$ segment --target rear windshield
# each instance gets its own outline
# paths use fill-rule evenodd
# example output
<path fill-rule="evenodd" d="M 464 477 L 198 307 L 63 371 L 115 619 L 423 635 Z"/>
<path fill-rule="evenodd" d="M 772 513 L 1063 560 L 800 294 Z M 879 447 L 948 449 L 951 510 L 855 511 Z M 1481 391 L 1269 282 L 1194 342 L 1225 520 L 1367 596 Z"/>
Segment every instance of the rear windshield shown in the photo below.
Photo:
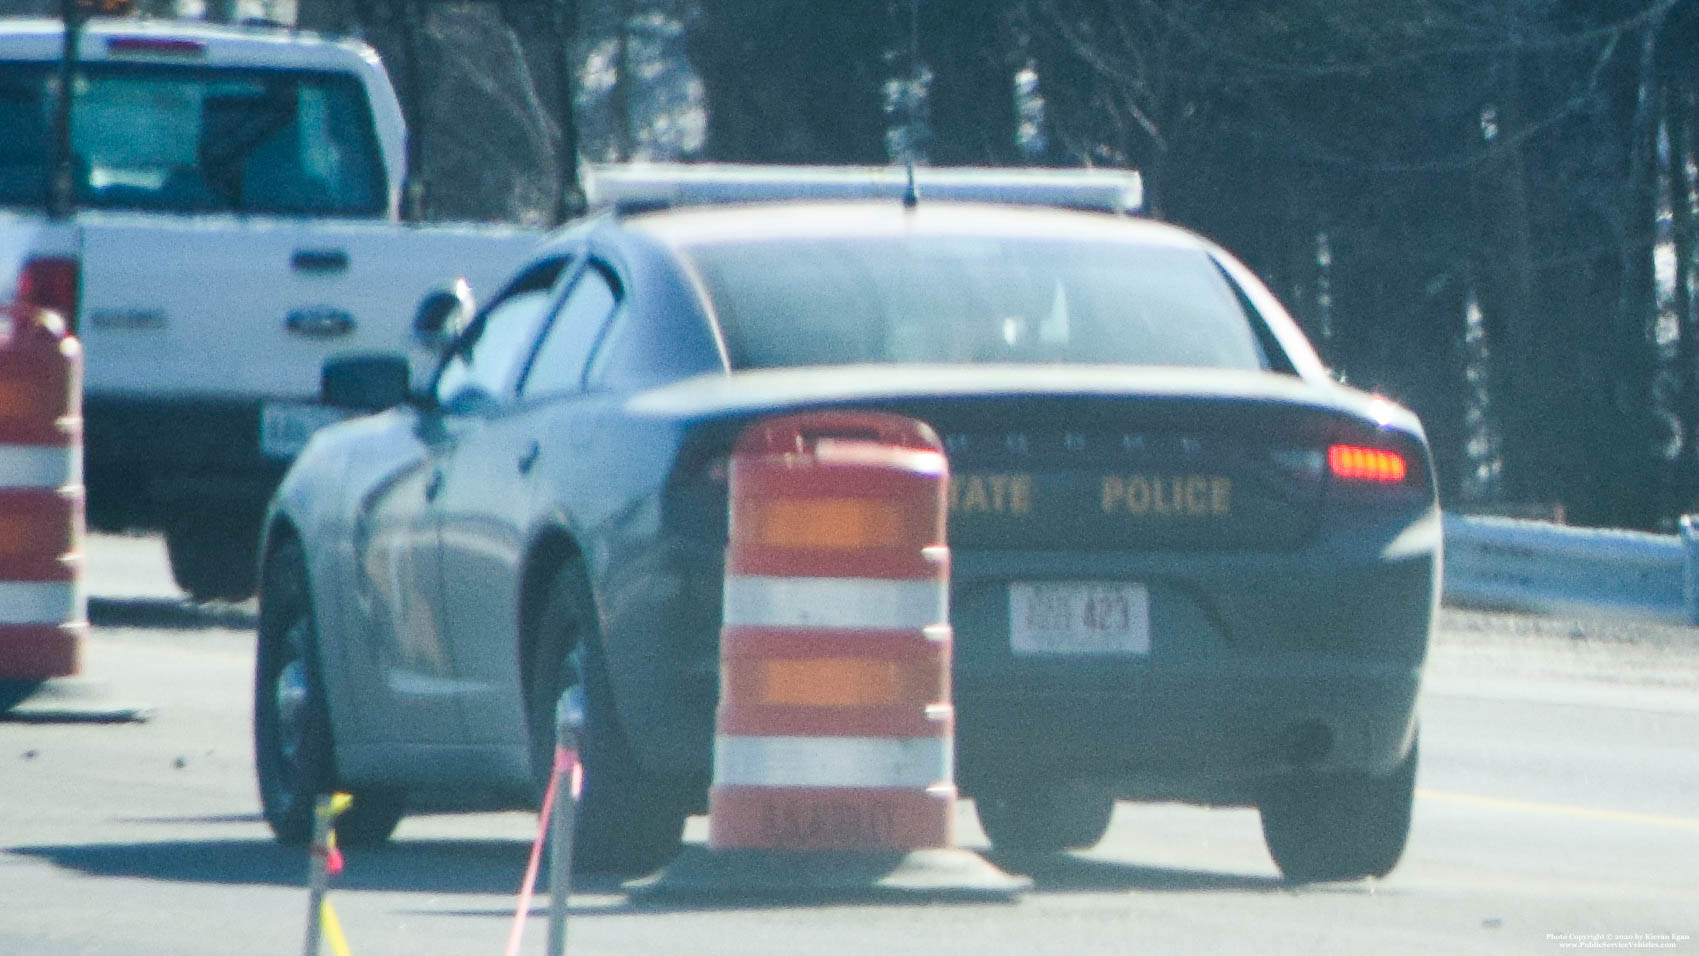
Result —
<path fill-rule="evenodd" d="M 74 86 L 71 131 L 77 201 L 82 206 L 98 208 L 326 215 L 370 215 L 384 212 L 387 190 L 364 92 L 357 79 L 346 75 L 256 70 L 210 70 L 163 65 L 85 63 Z M 45 201 L 54 157 L 53 130 L 59 82 L 53 63 L 0 63 L 0 205 L 38 206 Z"/>
<path fill-rule="evenodd" d="M 765 368 L 858 363 L 1113 363 L 1255 370 L 1267 365 L 1249 318 L 1214 262 L 1201 250 L 1143 244 L 1042 239 L 909 236 L 708 243 L 687 250 L 709 292 L 734 368 Z"/>

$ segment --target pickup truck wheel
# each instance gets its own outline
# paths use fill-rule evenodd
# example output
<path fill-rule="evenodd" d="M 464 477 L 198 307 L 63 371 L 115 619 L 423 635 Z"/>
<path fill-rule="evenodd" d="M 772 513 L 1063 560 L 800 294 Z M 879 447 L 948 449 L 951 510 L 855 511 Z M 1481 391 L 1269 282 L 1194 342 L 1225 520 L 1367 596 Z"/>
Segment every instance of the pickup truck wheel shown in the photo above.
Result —
<path fill-rule="evenodd" d="M 1109 827 L 1115 803 L 1114 793 L 1105 785 L 1083 781 L 1023 781 L 1001 784 L 974 795 L 976 812 L 981 826 L 997 852 L 1016 855 L 1050 854 L 1070 849 L 1086 849 L 1099 842 Z"/>
<path fill-rule="evenodd" d="M 1276 864 L 1287 881 L 1298 883 L 1344 880 L 1386 875 L 1397 863 L 1405 847 L 1410 825 L 1417 757 L 1416 746 L 1395 770 L 1384 777 L 1361 774 L 1307 775 L 1275 787 L 1261 800 L 1260 811 L 1264 839 Z"/>
<path fill-rule="evenodd" d="M 191 524 L 183 524 L 167 529 L 165 537 L 170 566 L 175 582 L 197 602 L 216 600 L 240 601 L 253 596 L 256 584 L 256 557 L 259 534 L 259 522 L 253 519 L 208 517 Z"/>
<path fill-rule="evenodd" d="M 263 812 L 279 843 L 304 846 L 313 836 L 315 805 L 319 797 L 341 789 L 338 784 L 330 722 L 318 669 L 316 632 L 303 557 L 298 544 L 292 541 L 280 545 L 268 560 L 264 588 L 260 596 L 260 615 L 254 691 L 254 738 L 257 776 Z M 334 823 L 339 844 L 346 846 L 374 845 L 388 839 L 404 813 L 404 795 L 386 788 L 363 788 L 353 792 L 353 804 Z"/>
<path fill-rule="evenodd" d="M 630 875 L 646 873 L 663 864 L 679 851 L 686 812 L 681 796 L 658 784 L 636 761 L 617 715 L 610 689 L 592 603 L 579 566 L 571 565 L 557 577 L 538 621 L 539 637 L 534 641 L 527 690 L 527 718 L 534 783 L 540 796 L 547 784 L 553 763 L 556 705 L 562 694 L 576 685 L 583 695 L 584 721 L 578 748 L 583 768 L 583 789 L 575 820 L 573 864 L 574 871 Z"/>

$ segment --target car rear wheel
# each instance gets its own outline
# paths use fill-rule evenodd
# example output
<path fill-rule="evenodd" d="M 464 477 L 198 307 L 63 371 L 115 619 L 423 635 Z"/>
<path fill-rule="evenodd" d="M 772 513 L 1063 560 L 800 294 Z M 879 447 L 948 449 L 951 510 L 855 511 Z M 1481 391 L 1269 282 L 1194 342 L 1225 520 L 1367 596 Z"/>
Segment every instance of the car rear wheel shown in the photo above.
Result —
<path fill-rule="evenodd" d="M 312 839 L 317 798 L 338 790 L 331 727 L 318 667 L 316 631 L 303 555 L 297 542 L 285 541 L 269 556 L 261 596 L 254 693 L 254 733 L 257 776 L 264 816 L 280 843 L 303 846 Z M 345 846 L 373 845 L 388 840 L 404 812 L 404 795 L 386 788 L 365 788 L 352 792 L 353 804 L 334 823 L 339 843 Z"/>
<path fill-rule="evenodd" d="M 1365 774 L 1306 775 L 1277 786 L 1261 800 L 1260 811 L 1265 842 L 1278 868 L 1288 881 L 1302 883 L 1384 876 L 1395 867 L 1404 850 L 1410 826 L 1418 748 L 1414 747 L 1395 771 L 1381 777 Z"/>
<path fill-rule="evenodd" d="M 556 707 L 561 695 L 576 686 L 582 696 L 584 721 L 578 746 L 585 779 L 575 821 L 573 856 L 574 871 L 628 875 L 646 873 L 666 862 L 679 851 L 686 812 L 683 799 L 652 779 L 638 764 L 623 730 L 613 702 L 592 604 L 580 568 L 573 564 L 557 576 L 538 621 L 540 632 L 534 644 L 527 690 L 527 714 L 533 775 L 539 795 L 547 784 L 553 764 Z"/>
<path fill-rule="evenodd" d="M 1114 792 L 1102 784 L 1081 781 L 1029 781 L 1019 785 L 1006 784 L 975 795 L 975 807 L 980 824 L 997 852 L 1017 855 L 1048 854 L 1070 849 L 1086 849 L 1099 842 L 1109 827 L 1115 803 Z"/>

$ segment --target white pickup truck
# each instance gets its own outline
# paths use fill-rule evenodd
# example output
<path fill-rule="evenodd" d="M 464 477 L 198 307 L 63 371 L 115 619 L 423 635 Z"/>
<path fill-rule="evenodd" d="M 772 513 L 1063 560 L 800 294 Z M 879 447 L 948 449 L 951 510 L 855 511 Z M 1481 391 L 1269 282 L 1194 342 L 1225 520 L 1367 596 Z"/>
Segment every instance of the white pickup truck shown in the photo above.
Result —
<path fill-rule="evenodd" d="M 428 290 L 459 275 L 488 292 L 521 262 L 541 233 L 516 227 L 404 224 L 399 215 L 405 177 L 405 129 L 396 94 L 375 53 L 364 44 L 276 28 L 235 28 L 176 22 L 95 19 L 78 32 L 66 146 L 59 110 L 65 30 L 58 20 L 0 20 L 0 298 L 34 301 L 68 315 L 85 346 L 86 473 L 92 526 L 164 530 L 177 583 L 196 598 L 238 598 L 251 593 L 259 516 L 285 467 L 313 430 L 338 414 L 315 404 L 322 362 L 331 354 L 412 348 L 421 370 L 429 352 L 413 341 L 412 308 Z"/>

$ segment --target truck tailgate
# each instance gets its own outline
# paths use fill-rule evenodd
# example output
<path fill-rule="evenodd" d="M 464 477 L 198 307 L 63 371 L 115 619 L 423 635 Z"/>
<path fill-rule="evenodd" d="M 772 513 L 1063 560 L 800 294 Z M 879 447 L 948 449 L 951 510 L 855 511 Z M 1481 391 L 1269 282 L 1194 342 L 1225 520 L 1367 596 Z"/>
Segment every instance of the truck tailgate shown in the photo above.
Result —
<path fill-rule="evenodd" d="M 84 213 L 81 335 L 87 348 L 86 387 L 91 394 L 159 398 L 208 398 L 230 396 L 304 400 L 317 396 L 323 359 L 338 353 L 369 351 L 405 352 L 414 360 L 415 374 L 426 374 L 433 360 L 409 341 L 414 307 L 428 288 L 463 275 L 480 295 L 489 296 L 539 240 L 538 232 L 500 227 L 333 223 L 301 219 L 219 216 L 181 219 Z"/>

